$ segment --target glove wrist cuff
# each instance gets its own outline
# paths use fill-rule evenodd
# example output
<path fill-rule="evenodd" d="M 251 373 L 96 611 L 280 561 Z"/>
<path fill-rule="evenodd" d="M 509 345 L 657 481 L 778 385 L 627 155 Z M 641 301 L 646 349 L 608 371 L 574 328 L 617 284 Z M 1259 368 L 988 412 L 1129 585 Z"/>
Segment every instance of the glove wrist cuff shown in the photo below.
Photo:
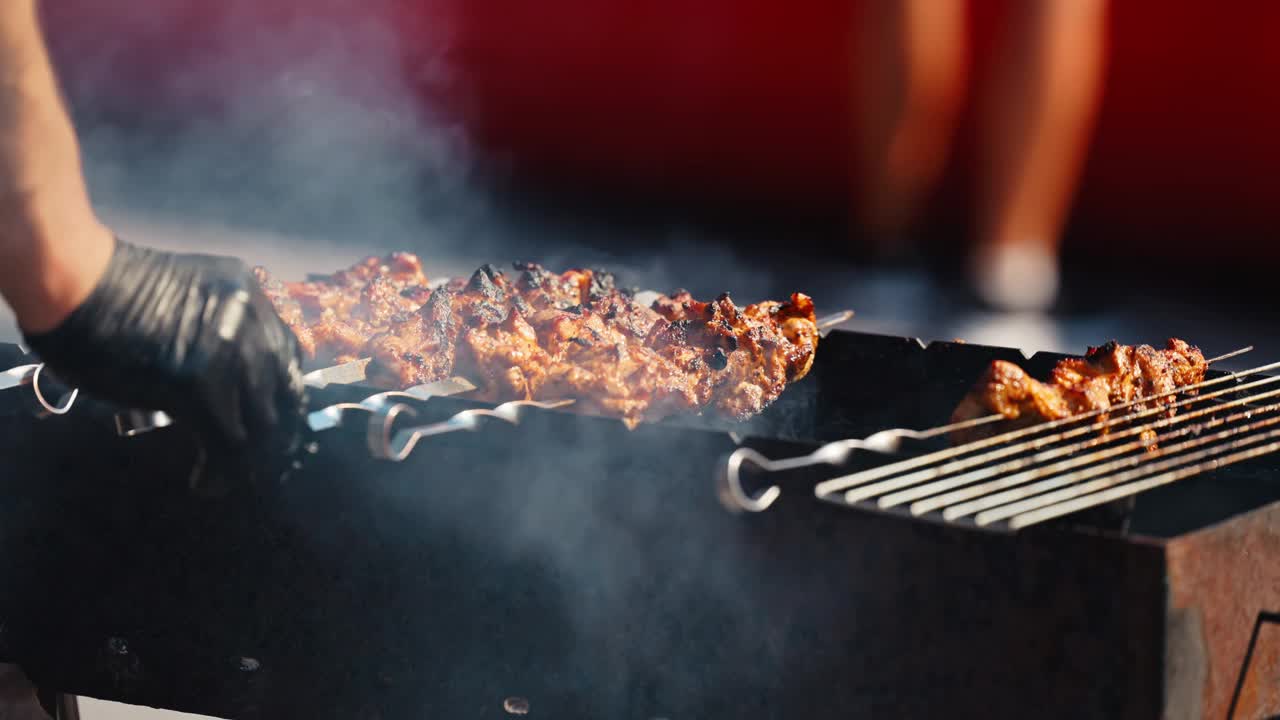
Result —
<path fill-rule="evenodd" d="M 86 299 L 78 306 L 58 325 L 50 330 L 38 332 L 21 331 L 25 343 L 36 355 L 59 371 L 71 370 L 64 365 L 77 365 L 76 359 L 83 354 L 77 346 L 84 337 L 94 334 L 94 329 L 104 320 L 101 316 L 107 297 L 118 295 L 119 276 L 134 260 L 138 248 L 113 235 L 113 251 L 107 266 L 97 284 Z"/>

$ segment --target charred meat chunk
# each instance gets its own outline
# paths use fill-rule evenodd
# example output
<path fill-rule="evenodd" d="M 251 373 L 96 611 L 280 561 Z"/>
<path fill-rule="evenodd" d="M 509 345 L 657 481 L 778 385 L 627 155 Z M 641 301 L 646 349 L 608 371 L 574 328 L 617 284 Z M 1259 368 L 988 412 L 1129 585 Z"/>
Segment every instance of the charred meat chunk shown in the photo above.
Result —
<path fill-rule="evenodd" d="M 806 376 L 819 338 L 812 301 L 798 292 L 787 303 L 769 302 L 738 308 L 726 293 L 711 302 L 699 302 L 683 290 L 648 307 L 635 302 L 635 292 L 618 288 L 611 273 L 577 269 L 555 274 L 534 263 L 514 263 L 515 280 L 487 264 L 465 279 L 454 279 L 432 290 L 415 255 L 397 252 L 384 258 L 368 258 L 345 270 L 299 283 L 280 283 L 259 269 L 259 279 L 278 311 L 297 334 L 309 359 L 316 363 L 370 356 L 369 376 L 388 388 L 403 388 L 461 374 L 477 384 L 476 398 L 496 402 L 517 399 L 573 399 L 578 410 L 621 418 L 630 425 L 675 414 L 709 411 L 740 420 L 762 411 L 792 382 Z"/>
<path fill-rule="evenodd" d="M 956 423 L 1000 414 L 1018 427 L 1067 418 L 1094 411 L 1104 421 L 1113 406 L 1124 406 L 1125 413 L 1165 407 L 1164 415 L 1172 417 L 1179 398 L 1175 390 L 1204 381 L 1207 362 L 1199 349 L 1177 338 L 1168 340 L 1164 349 L 1158 350 L 1148 345 L 1126 346 L 1114 341 L 1089 349 L 1083 358 L 1071 358 L 1060 361 L 1052 371 L 1048 382 L 1037 381 L 1014 363 L 995 360 L 953 413 L 952 421 Z M 962 442 L 977 439 L 993 431 L 990 424 L 953 433 L 953 441 Z M 1009 430 L 1007 423 L 995 432 Z"/>

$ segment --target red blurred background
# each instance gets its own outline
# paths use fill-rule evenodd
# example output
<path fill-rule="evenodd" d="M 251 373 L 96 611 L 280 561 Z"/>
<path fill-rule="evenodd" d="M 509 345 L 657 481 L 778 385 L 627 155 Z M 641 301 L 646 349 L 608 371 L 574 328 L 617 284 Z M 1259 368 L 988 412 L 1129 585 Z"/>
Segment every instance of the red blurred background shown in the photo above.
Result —
<path fill-rule="evenodd" d="M 859 117 L 853 73 L 856 2 L 824 0 L 788 4 L 758 0 L 707 0 L 695 4 L 665 0 L 554 0 L 538 3 L 463 0 L 341 2 L 208 3 L 188 0 L 133 4 L 66 0 L 45 5 L 50 32 L 73 101 L 144 109 L 160 105 L 211 114 L 236 90 L 234 79 L 201 84 L 188 69 L 221 53 L 239 53 L 237 37 L 222 20 L 234 5 L 239 17 L 266 37 L 301 18 L 327 14 L 342 24 L 382 16 L 397 35 L 396 55 L 422 103 L 461 119 L 480 148 L 508 163 L 518 177 L 695 202 L 763 204 L 816 212 L 844 211 L 854 196 L 852 137 Z M 1101 243 L 1147 255 L 1211 237 L 1216 257 L 1272 255 L 1280 171 L 1280 48 L 1270 36 L 1280 24 L 1280 3 L 1232 3 L 1114 2 L 1110 15 L 1110 54 L 1101 111 L 1068 235 L 1068 247 Z M 972 117 L 967 117 L 933 213 L 947 221 L 962 215 L 972 175 Z M 993 33 L 1002 21 L 1002 3 L 990 2 L 972 15 L 972 59 L 975 71 L 987 61 Z M 452 72 L 448 83 L 420 78 L 423 69 L 441 57 Z M 264 56 L 263 63 L 287 63 L 289 58 Z M 315 52 L 334 39 L 320 35 Z"/>

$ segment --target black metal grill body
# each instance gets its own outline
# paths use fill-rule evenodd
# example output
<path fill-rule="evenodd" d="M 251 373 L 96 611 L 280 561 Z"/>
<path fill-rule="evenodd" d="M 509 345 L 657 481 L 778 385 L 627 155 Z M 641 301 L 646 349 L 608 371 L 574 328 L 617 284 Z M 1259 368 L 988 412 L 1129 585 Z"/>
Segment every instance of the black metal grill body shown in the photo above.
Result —
<path fill-rule="evenodd" d="M 850 512 L 812 498 L 813 473 L 785 478 L 783 499 L 762 515 L 730 515 L 716 500 L 712 477 L 735 442 L 714 423 L 659 424 L 628 431 L 615 421 L 534 410 L 516 427 L 501 423 L 428 441 L 403 464 L 371 460 L 359 432 L 333 434 L 306 467 L 281 487 L 259 487 L 216 499 L 195 498 L 185 489 L 193 451 L 179 427 L 121 439 L 90 409 L 36 422 L 20 411 L 4 415 L 0 544 L 0 655 L 19 661 L 38 682 L 62 691 L 234 718 L 504 717 L 507 697 L 527 698 L 531 716 L 564 718 L 1179 717 L 1182 711 L 1280 710 L 1268 674 L 1277 662 L 1264 622 L 1280 603 L 1280 552 L 1277 475 L 1257 462 L 1139 498 L 1130 535 L 1062 524 L 1008 536 Z M 940 423 L 993 356 L 1022 360 L 1017 352 L 835 332 L 821 347 L 814 372 L 752 426 L 752 445 L 774 457 L 808 452 L 816 441 Z M 423 419 L 444 418 L 471 403 L 437 398 L 422 407 Z M 1034 371 L 1057 358 L 1039 355 L 1026 363 Z"/>

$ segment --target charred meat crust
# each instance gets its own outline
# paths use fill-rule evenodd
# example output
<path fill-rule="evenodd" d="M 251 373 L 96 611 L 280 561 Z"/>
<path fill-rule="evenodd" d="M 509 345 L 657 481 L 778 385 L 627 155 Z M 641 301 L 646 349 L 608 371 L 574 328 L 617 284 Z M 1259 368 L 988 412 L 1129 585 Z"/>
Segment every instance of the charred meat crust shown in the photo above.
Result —
<path fill-rule="evenodd" d="M 490 264 L 481 267 L 467 279 L 456 279 L 432 291 L 418 258 L 408 252 L 372 257 L 329 276 L 313 276 L 303 283 L 280 283 L 258 268 L 258 280 L 283 318 L 298 335 L 308 359 L 318 364 L 371 355 L 370 376 L 386 387 L 402 388 L 460 374 L 478 383 L 477 397 L 496 402 L 514 399 L 573 399 L 580 410 L 619 417 L 631 425 L 675 414 L 709 411 L 740 420 L 762 411 L 792 382 L 803 378 L 811 366 L 819 337 L 812 300 L 797 292 L 786 302 L 766 302 L 739 308 L 726 293 L 702 303 L 683 290 L 646 306 L 635 303 L 633 291 L 618 288 L 614 276 L 604 271 L 575 269 L 556 274 L 534 263 L 516 262 L 512 278 Z"/>
<path fill-rule="evenodd" d="M 1124 411 L 1133 412 L 1164 407 L 1164 415 L 1172 417 L 1177 410 L 1172 406 L 1181 398 L 1171 393 L 1179 388 L 1203 382 L 1207 364 L 1200 350 L 1179 339 L 1168 339 L 1164 349 L 1158 350 L 1148 345 L 1126 346 L 1113 341 L 1097 347 L 1090 347 L 1083 358 L 1061 360 L 1052 371 L 1048 382 L 1037 381 L 1015 364 L 1001 360 L 994 361 L 953 413 L 952 422 L 961 422 L 999 414 L 1019 427 L 1061 419 L 1097 410 L 1099 419 L 1105 420 L 1111 407 L 1134 403 Z M 1009 429 L 1008 424 L 997 427 L 986 425 L 953 433 L 953 442 L 966 442 Z"/>

